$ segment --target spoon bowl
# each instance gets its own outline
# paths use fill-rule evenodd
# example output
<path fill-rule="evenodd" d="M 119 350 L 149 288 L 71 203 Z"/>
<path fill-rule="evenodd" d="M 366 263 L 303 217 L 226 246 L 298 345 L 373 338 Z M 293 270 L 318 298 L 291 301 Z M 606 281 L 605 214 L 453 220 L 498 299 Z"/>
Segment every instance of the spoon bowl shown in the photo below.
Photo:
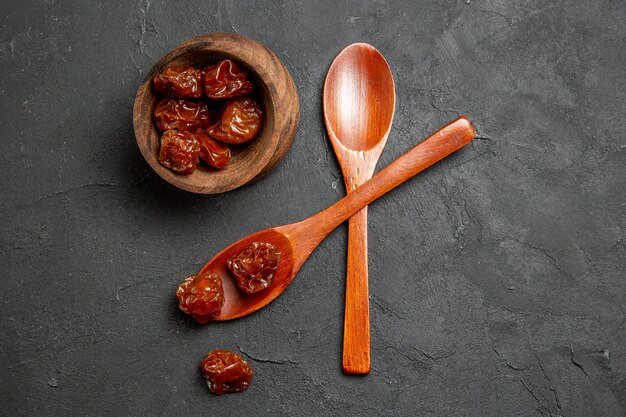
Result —
<path fill-rule="evenodd" d="M 382 149 L 389 133 L 394 113 L 395 105 L 394 80 L 386 60 L 373 46 L 363 43 L 355 43 L 342 50 L 332 63 L 325 80 L 323 100 L 325 122 L 332 141 L 333 137 L 348 150 L 357 151 L 370 151 L 376 148 Z"/>
<path fill-rule="evenodd" d="M 228 320 L 247 315 L 268 304 L 284 291 L 295 275 L 293 271 L 294 265 L 294 258 L 293 249 L 290 238 L 279 231 L 279 228 L 270 228 L 250 235 L 238 241 L 219 252 L 215 257 L 202 268 L 201 273 L 211 271 L 217 273 L 221 278 L 226 301 L 217 320 Z M 254 242 L 262 242 L 269 243 L 276 247 L 282 255 L 271 286 L 265 290 L 252 294 L 245 294 L 240 291 L 231 277 L 227 265 L 228 259 L 236 255 Z"/>

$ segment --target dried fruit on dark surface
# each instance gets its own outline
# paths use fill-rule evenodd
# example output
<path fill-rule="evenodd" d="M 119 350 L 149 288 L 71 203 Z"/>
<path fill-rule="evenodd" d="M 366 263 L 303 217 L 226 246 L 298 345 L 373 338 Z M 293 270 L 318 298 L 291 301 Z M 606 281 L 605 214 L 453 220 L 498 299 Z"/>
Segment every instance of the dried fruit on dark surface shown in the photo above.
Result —
<path fill-rule="evenodd" d="M 157 105 L 154 111 L 154 118 L 158 129 L 162 131 L 173 129 L 188 131 L 194 131 L 208 126 L 210 122 L 210 113 L 206 103 L 198 102 L 193 102 L 182 99 L 162 99 Z"/>
<path fill-rule="evenodd" d="M 204 81 L 206 96 L 212 99 L 225 99 L 243 96 L 249 94 L 254 90 L 254 86 L 247 73 L 240 68 L 237 64 L 229 60 L 223 60 L 216 64 L 209 66 L 205 69 L 205 76 Z"/>
<path fill-rule="evenodd" d="M 225 167 L 231 161 L 231 151 L 227 146 L 216 141 L 200 130 L 194 133 L 200 146 L 200 158 L 210 166 L 220 169 Z"/>
<path fill-rule="evenodd" d="M 203 377 L 206 381 L 209 388 L 212 392 L 218 395 L 226 393 L 240 392 L 248 388 L 253 376 L 253 371 L 249 364 L 239 354 L 225 350 L 212 350 L 201 363 L 201 372 Z"/>
<path fill-rule="evenodd" d="M 255 100 L 250 97 L 244 97 L 230 100 L 226 105 L 222 113 L 219 122 L 206 131 L 210 136 L 222 142 L 230 144 L 238 144 L 250 141 L 258 135 L 261 129 L 263 120 L 263 114 L 260 106 Z"/>
<path fill-rule="evenodd" d="M 185 313 L 191 315 L 198 323 L 206 323 L 214 320 L 218 318 L 222 307 L 224 303 L 224 294 L 221 279 L 218 274 L 211 272 L 190 276 L 184 279 L 177 289 L 176 294 L 179 304 L 179 308 Z"/>
<path fill-rule="evenodd" d="M 159 162 L 166 167 L 177 173 L 186 175 L 192 173 L 195 169 L 199 161 L 200 147 L 195 137 L 191 132 L 187 132 L 174 130 L 168 130 L 161 136 L 159 156 Z"/>
<path fill-rule="evenodd" d="M 254 293 L 262 290 L 270 286 L 278 267 L 281 256 L 280 251 L 274 246 L 268 243 L 259 242 L 255 242 L 227 261 L 229 268 L 236 280 L 239 288 L 246 293 Z"/>
<path fill-rule="evenodd" d="M 201 98 L 204 92 L 203 85 L 203 71 L 189 66 L 172 66 L 165 69 L 153 78 L 153 83 L 155 91 L 168 97 L 179 98 Z"/>

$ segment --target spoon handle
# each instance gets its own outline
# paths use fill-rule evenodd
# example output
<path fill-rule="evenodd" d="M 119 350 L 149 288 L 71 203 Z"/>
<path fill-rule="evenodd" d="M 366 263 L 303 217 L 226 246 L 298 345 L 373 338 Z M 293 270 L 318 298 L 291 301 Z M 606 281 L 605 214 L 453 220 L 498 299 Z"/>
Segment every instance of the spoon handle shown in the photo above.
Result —
<path fill-rule="evenodd" d="M 328 208 L 309 219 L 312 225 L 316 225 L 321 239 L 340 224 L 362 208 L 430 166 L 454 152 L 470 142 L 476 136 L 470 121 L 464 116 L 462 116 L 442 128 L 390 164 L 350 194 Z"/>
<path fill-rule="evenodd" d="M 363 207 L 349 218 L 345 304 L 344 315 L 343 352 L 342 362 L 343 372 L 347 374 L 366 374 L 370 372 L 370 336 L 369 313 L 367 222 L 367 207 Z"/>

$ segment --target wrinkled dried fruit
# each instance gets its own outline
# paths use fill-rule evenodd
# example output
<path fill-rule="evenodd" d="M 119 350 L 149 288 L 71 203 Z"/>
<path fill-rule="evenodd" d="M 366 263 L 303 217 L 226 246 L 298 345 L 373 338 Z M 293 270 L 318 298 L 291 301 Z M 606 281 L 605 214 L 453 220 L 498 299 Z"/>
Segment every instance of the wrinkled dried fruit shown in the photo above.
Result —
<path fill-rule="evenodd" d="M 165 69 L 153 78 L 153 83 L 155 91 L 168 97 L 179 98 L 200 98 L 203 94 L 203 72 L 195 68 L 188 66 L 172 66 Z"/>
<path fill-rule="evenodd" d="M 249 364 L 239 354 L 225 350 L 212 350 L 201 363 L 201 372 L 203 377 L 206 381 L 209 388 L 212 392 L 218 395 L 226 393 L 240 392 L 248 388 L 253 376 L 253 371 Z"/>
<path fill-rule="evenodd" d="M 224 60 L 216 64 L 206 68 L 204 81 L 206 96 L 212 99 L 224 99 L 243 96 L 251 93 L 254 89 L 254 85 L 249 78 L 248 74 L 244 71 L 236 64 L 229 60 Z"/>
<path fill-rule="evenodd" d="M 208 134 L 215 139 L 228 144 L 238 144 L 250 141 L 256 137 L 260 131 L 262 126 L 263 116 L 261 108 L 255 100 L 249 97 L 244 97 L 231 100 L 227 103 L 217 124 L 207 130 Z"/>
<path fill-rule="evenodd" d="M 200 145 L 200 157 L 204 162 L 213 167 L 220 169 L 225 167 L 231 161 L 231 152 L 228 146 L 222 144 L 216 141 L 200 130 L 194 133 Z"/>
<path fill-rule="evenodd" d="M 206 128 L 210 122 L 210 113 L 206 103 L 198 102 L 193 102 L 182 99 L 162 99 L 157 105 L 154 111 L 154 119 L 159 130 L 163 131 L 173 129 L 188 131 L 193 131 L 199 129 Z"/>
<path fill-rule="evenodd" d="M 200 147 L 197 140 L 191 132 L 187 132 L 174 130 L 168 130 L 161 135 L 161 140 L 159 156 L 159 163 L 179 174 L 191 174 L 195 169 L 199 161 Z"/>
<path fill-rule="evenodd" d="M 209 273 L 195 275 L 185 278 L 176 291 L 176 295 L 179 302 L 179 308 L 185 313 L 191 315 L 198 323 L 206 323 L 214 320 L 218 318 L 222 307 L 224 303 L 224 293 L 220 277 L 216 273 L 208 272 Z"/>
<path fill-rule="evenodd" d="M 236 280 L 239 288 L 247 293 L 254 293 L 262 290 L 270 286 L 278 267 L 281 256 L 280 251 L 274 246 L 268 243 L 259 242 L 255 242 L 227 261 L 229 268 Z"/>

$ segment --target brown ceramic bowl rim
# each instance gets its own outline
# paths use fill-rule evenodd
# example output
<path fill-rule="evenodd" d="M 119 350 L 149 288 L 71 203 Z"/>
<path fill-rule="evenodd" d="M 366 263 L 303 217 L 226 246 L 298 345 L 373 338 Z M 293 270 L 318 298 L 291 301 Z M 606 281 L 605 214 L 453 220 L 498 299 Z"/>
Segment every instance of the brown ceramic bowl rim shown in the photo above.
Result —
<path fill-rule="evenodd" d="M 229 33 L 210 33 L 192 38 L 180 44 L 156 62 L 147 74 L 137 92 L 134 105 L 134 128 L 136 140 L 143 156 L 156 173 L 170 183 L 182 189 L 196 193 L 209 194 L 228 191 L 257 180 L 271 170 L 284 156 L 291 145 L 299 119 L 299 107 L 294 83 L 289 73 L 277 56 L 258 42 L 241 35 Z M 192 175 L 179 175 L 161 165 L 158 160 L 159 135 L 152 121 L 152 113 L 156 100 L 152 87 L 152 78 L 166 67 L 177 64 L 190 54 L 205 54 L 207 60 L 224 59 L 232 59 L 251 73 L 256 80 L 263 96 L 264 126 L 260 136 L 249 144 L 245 151 L 245 157 L 250 159 L 232 168 L 228 167 L 220 171 L 198 167 Z M 292 112 L 288 115 L 283 113 Z"/>

